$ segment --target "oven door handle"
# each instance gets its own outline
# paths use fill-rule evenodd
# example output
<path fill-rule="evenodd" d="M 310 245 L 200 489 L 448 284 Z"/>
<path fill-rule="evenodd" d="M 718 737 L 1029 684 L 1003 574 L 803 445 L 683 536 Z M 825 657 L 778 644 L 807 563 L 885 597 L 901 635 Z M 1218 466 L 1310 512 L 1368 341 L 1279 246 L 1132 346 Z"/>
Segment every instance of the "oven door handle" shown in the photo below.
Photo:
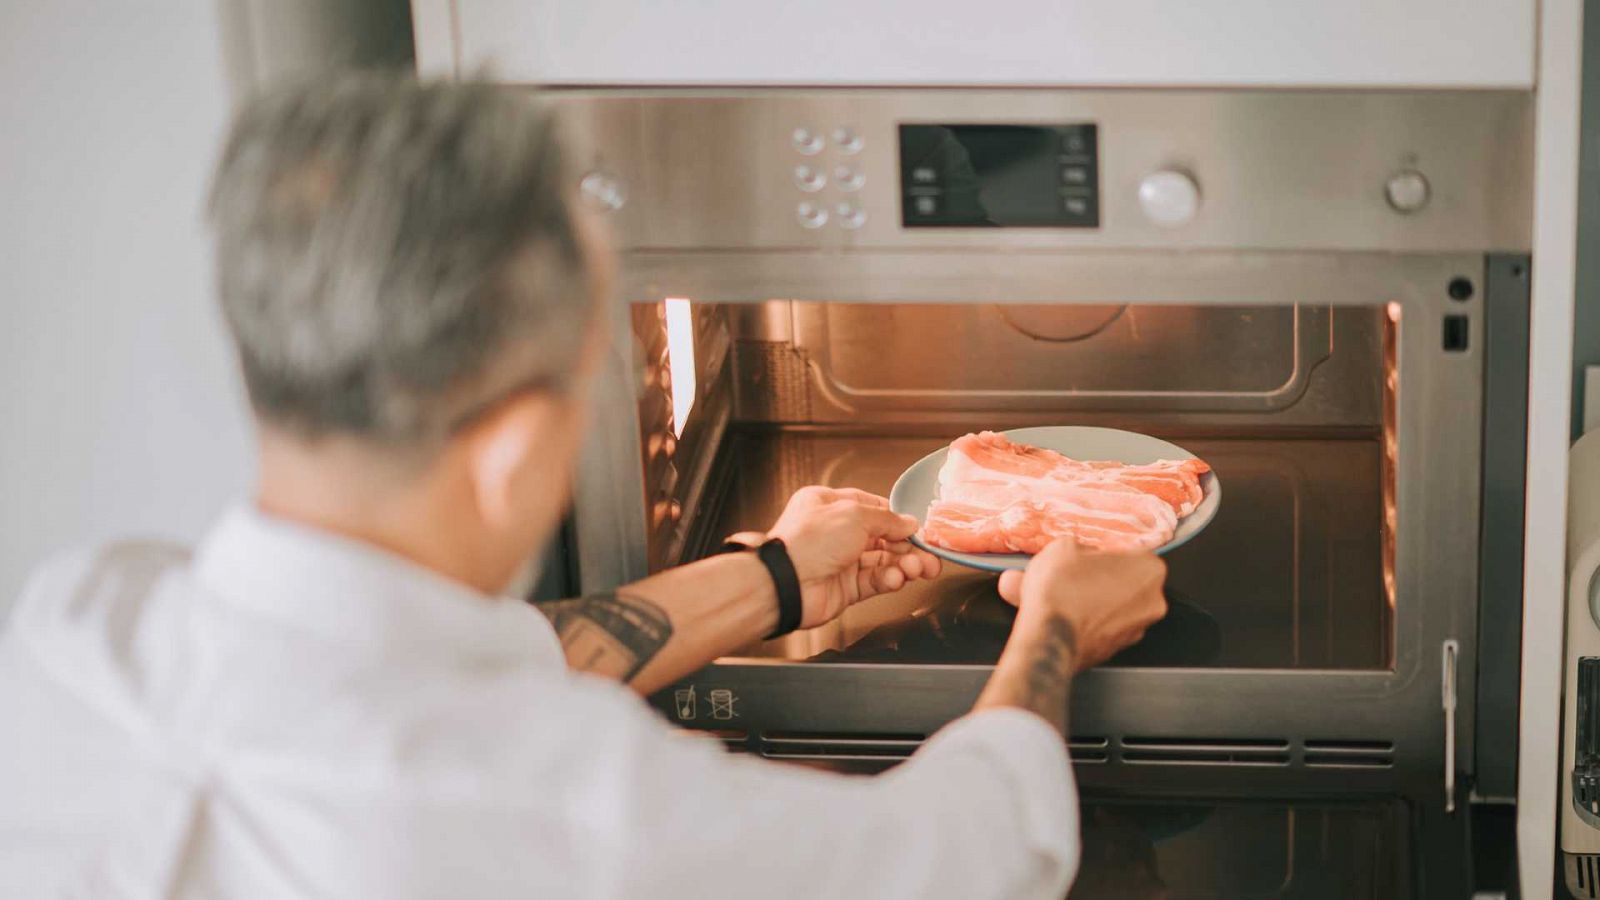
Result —
<path fill-rule="evenodd" d="M 1456 719 L 1457 697 L 1457 661 L 1460 647 L 1455 639 L 1443 641 L 1441 660 L 1442 664 L 1441 683 L 1442 705 L 1444 716 L 1444 774 L 1445 812 L 1451 814 L 1455 812 L 1456 798 Z"/>

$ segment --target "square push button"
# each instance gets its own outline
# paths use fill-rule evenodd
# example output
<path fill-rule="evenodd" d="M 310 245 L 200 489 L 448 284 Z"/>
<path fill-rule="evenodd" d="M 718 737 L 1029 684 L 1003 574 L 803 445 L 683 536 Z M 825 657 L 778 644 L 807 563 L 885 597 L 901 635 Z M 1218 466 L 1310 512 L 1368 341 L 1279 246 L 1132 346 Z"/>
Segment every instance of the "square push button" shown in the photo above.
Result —
<path fill-rule="evenodd" d="M 1088 167 L 1080 165 L 1066 165 L 1061 168 L 1061 176 L 1063 184 L 1074 187 L 1080 187 L 1087 186 L 1090 182 L 1090 172 Z"/>
<path fill-rule="evenodd" d="M 933 196 L 927 196 L 917 196 L 912 198 L 914 211 L 919 215 L 924 216 L 932 216 L 938 214 L 938 199 Z"/>
<path fill-rule="evenodd" d="M 1076 217 L 1086 216 L 1089 211 L 1089 201 L 1087 197 L 1070 196 L 1063 199 L 1063 209 L 1068 215 Z"/>

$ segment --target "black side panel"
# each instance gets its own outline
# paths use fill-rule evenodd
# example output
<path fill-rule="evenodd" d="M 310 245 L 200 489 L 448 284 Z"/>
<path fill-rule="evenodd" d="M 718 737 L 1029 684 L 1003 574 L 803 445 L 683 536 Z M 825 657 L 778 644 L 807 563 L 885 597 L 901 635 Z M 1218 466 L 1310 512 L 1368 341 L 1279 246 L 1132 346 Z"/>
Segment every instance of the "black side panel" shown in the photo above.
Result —
<path fill-rule="evenodd" d="M 1486 259 L 1484 398 L 1484 426 L 1476 740 L 1476 794 L 1482 798 L 1514 798 L 1516 790 L 1522 591 L 1528 359 L 1530 260 L 1524 255 L 1491 255 Z"/>

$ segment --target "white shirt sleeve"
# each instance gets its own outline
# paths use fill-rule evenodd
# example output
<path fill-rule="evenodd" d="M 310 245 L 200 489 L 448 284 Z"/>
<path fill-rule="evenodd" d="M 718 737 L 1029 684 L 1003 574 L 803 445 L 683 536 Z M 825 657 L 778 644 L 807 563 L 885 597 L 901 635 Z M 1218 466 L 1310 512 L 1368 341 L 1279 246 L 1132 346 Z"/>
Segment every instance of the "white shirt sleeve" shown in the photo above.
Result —
<path fill-rule="evenodd" d="M 639 729 L 633 828 L 617 896 L 813 898 L 1062 898 L 1079 864 L 1078 804 L 1064 741 L 1044 720 L 1018 709 L 996 709 L 970 715 L 943 729 L 906 763 L 878 777 L 847 776 L 728 755 L 708 741 L 674 735 L 666 726 Z"/>

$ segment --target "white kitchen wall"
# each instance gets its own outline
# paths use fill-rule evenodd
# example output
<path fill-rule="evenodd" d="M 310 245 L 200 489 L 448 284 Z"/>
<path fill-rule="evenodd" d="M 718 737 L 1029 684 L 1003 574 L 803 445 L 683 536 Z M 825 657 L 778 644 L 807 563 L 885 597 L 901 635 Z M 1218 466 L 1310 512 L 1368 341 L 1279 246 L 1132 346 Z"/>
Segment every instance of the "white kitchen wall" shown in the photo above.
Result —
<path fill-rule="evenodd" d="M 217 142 L 226 124 L 228 100 L 212 3 L 202 0 L 154 3 L 55 1 L 0 3 L 0 341 L 0 621 L 10 608 L 28 570 L 47 552 L 128 534 L 193 539 L 229 499 L 246 489 L 251 458 L 241 390 L 212 299 L 202 202 Z"/>
<path fill-rule="evenodd" d="M 912 84 L 1360 86 L 1531 87 L 1535 60 L 1535 0 L 1128 0 L 877 0 L 641 2 L 637 0 L 414 0 L 422 68 L 430 73 L 473 72 L 489 64 L 499 79 L 543 84 L 902 85 Z"/>

